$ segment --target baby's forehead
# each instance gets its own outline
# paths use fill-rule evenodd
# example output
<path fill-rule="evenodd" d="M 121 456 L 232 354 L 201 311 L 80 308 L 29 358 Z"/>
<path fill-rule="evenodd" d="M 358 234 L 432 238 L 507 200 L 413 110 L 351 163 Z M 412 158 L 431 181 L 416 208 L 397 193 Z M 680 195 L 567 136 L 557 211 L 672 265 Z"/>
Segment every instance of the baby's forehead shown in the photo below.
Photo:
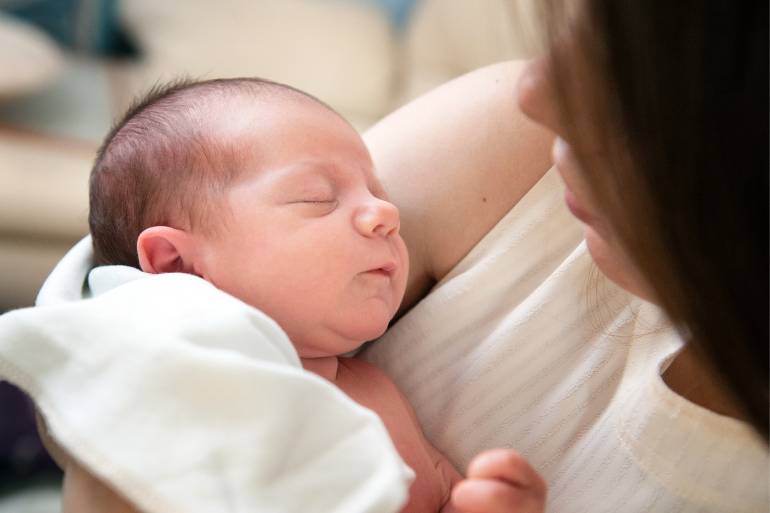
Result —
<path fill-rule="evenodd" d="M 308 98 L 281 94 L 255 97 L 246 93 L 241 93 L 227 96 L 209 97 L 204 99 L 193 114 L 191 121 L 199 132 L 242 147 L 256 148 L 266 153 L 282 147 L 296 139 L 317 140 L 325 133 L 333 132 L 338 137 L 343 137 L 353 144 L 363 146 L 363 142 L 357 132 L 337 113 L 322 104 Z"/>
<path fill-rule="evenodd" d="M 243 95 L 239 98 L 230 98 L 217 102 L 208 102 L 201 122 L 216 155 L 229 152 L 243 166 L 254 171 L 270 172 L 291 168 L 298 172 L 324 172 L 334 175 L 338 170 L 357 171 L 365 175 L 367 181 L 375 182 L 371 159 L 364 143 L 357 131 L 335 112 L 309 99 L 280 97 L 266 102 L 263 98 L 254 99 Z"/>
<path fill-rule="evenodd" d="M 268 126 L 282 120 L 313 115 L 318 118 L 325 118 L 326 122 L 331 124 L 340 122 L 347 123 L 339 114 L 317 100 L 295 93 L 278 91 L 270 93 L 251 94 L 247 90 L 229 92 L 223 91 L 207 92 L 201 96 L 195 108 L 197 121 L 204 123 L 216 123 L 220 129 L 229 129 L 235 132 L 252 130 L 256 126 Z"/>

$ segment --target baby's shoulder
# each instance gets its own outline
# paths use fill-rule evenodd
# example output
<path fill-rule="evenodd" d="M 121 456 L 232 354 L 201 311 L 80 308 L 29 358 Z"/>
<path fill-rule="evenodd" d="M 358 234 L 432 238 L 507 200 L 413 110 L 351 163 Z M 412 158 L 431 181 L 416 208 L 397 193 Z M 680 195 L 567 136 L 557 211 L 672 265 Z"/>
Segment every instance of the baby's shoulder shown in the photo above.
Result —
<path fill-rule="evenodd" d="M 337 381 L 342 380 L 360 385 L 367 384 L 374 384 L 398 391 L 395 384 L 383 371 L 371 364 L 358 358 L 340 357 L 338 364 Z"/>
<path fill-rule="evenodd" d="M 338 368 L 336 384 L 353 399 L 371 408 L 381 407 L 388 403 L 394 406 L 401 405 L 404 401 L 403 395 L 393 381 L 381 370 L 367 362 L 354 358 L 340 358 Z"/>

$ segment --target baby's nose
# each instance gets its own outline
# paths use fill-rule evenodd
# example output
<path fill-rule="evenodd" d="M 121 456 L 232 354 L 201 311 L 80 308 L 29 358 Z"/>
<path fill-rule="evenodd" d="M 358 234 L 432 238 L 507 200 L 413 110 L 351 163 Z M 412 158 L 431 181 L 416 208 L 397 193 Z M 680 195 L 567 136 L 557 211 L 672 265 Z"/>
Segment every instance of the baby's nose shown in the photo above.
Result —
<path fill-rule="evenodd" d="M 374 199 L 358 211 L 356 217 L 356 226 L 361 233 L 366 236 L 381 236 L 386 237 L 397 233 L 400 228 L 400 215 L 397 207 L 391 203 L 374 197 Z"/>

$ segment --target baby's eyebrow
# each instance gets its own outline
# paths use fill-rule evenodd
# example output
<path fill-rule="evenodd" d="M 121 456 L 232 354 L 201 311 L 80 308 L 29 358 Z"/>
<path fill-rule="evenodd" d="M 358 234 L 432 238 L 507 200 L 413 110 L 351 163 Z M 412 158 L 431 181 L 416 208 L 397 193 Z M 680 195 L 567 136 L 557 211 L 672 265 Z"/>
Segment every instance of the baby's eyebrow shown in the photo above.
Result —
<path fill-rule="evenodd" d="M 341 169 L 334 165 L 329 163 L 317 161 L 304 161 L 293 165 L 284 171 L 285 177 L 281 177 L 281 180 L 300 177 L 308 175 L 322 178 L 332 187 L 336 190 L 341 183 L 352 181 L 348 173 L 344 173 Z M 362 166 L 358 169 L 367 187 L 375 197 L 387 200 L 388 196 L 383 186 L 372 170 Z"/>
<path fill-rule="evenodd" d="M 336 194 L 339 188 L 338 181 L 321 167 L 314 165 L 307 164 L 305 165 L 293 165 L 283 170 L 273 183 L 280 189 L 290 193 L 292 191 L 297 192 L 308 188 L 327 191 L 332 194 Z"/>
<path fill-rule="evenodd" d="M 279 174 L 276 178 L 278 181 L 292 180 L 306 176 L 317 176 L 325 179 L 331 183 L 335 182 L 332 177 L 324 170 L 326 166 L 317 163 L 305 162 L 300 162 L 275 171 Z"/>

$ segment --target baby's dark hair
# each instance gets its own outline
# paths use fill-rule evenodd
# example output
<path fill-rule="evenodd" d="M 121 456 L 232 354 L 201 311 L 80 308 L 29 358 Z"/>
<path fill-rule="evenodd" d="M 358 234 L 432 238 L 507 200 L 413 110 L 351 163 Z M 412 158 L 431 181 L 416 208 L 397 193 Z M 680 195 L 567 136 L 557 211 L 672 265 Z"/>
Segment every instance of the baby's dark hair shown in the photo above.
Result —
<path fill-rule="evenodd" d="M 89 223 L 96 265 L 126 265 L 140 268 L 136 246 L 140 232 L 151 226 L 162 225 L 184 228 L 214 229 L 206 222 L 215 199 L 239 174 L 243 158 L 236 145 L 213 135 L 207 128 L 207 115 L 211 113 L 211 101 L 236 96 L 264 101 L 308 100 L 334 111 L 312 96 L 289 86 L 258 78 L 233 78 L 196 81 L 184 79 L 153 87 L 147 94 L 135 101 L 106 137 L 99 150 L 90 177 L 89 206 Z"/>

